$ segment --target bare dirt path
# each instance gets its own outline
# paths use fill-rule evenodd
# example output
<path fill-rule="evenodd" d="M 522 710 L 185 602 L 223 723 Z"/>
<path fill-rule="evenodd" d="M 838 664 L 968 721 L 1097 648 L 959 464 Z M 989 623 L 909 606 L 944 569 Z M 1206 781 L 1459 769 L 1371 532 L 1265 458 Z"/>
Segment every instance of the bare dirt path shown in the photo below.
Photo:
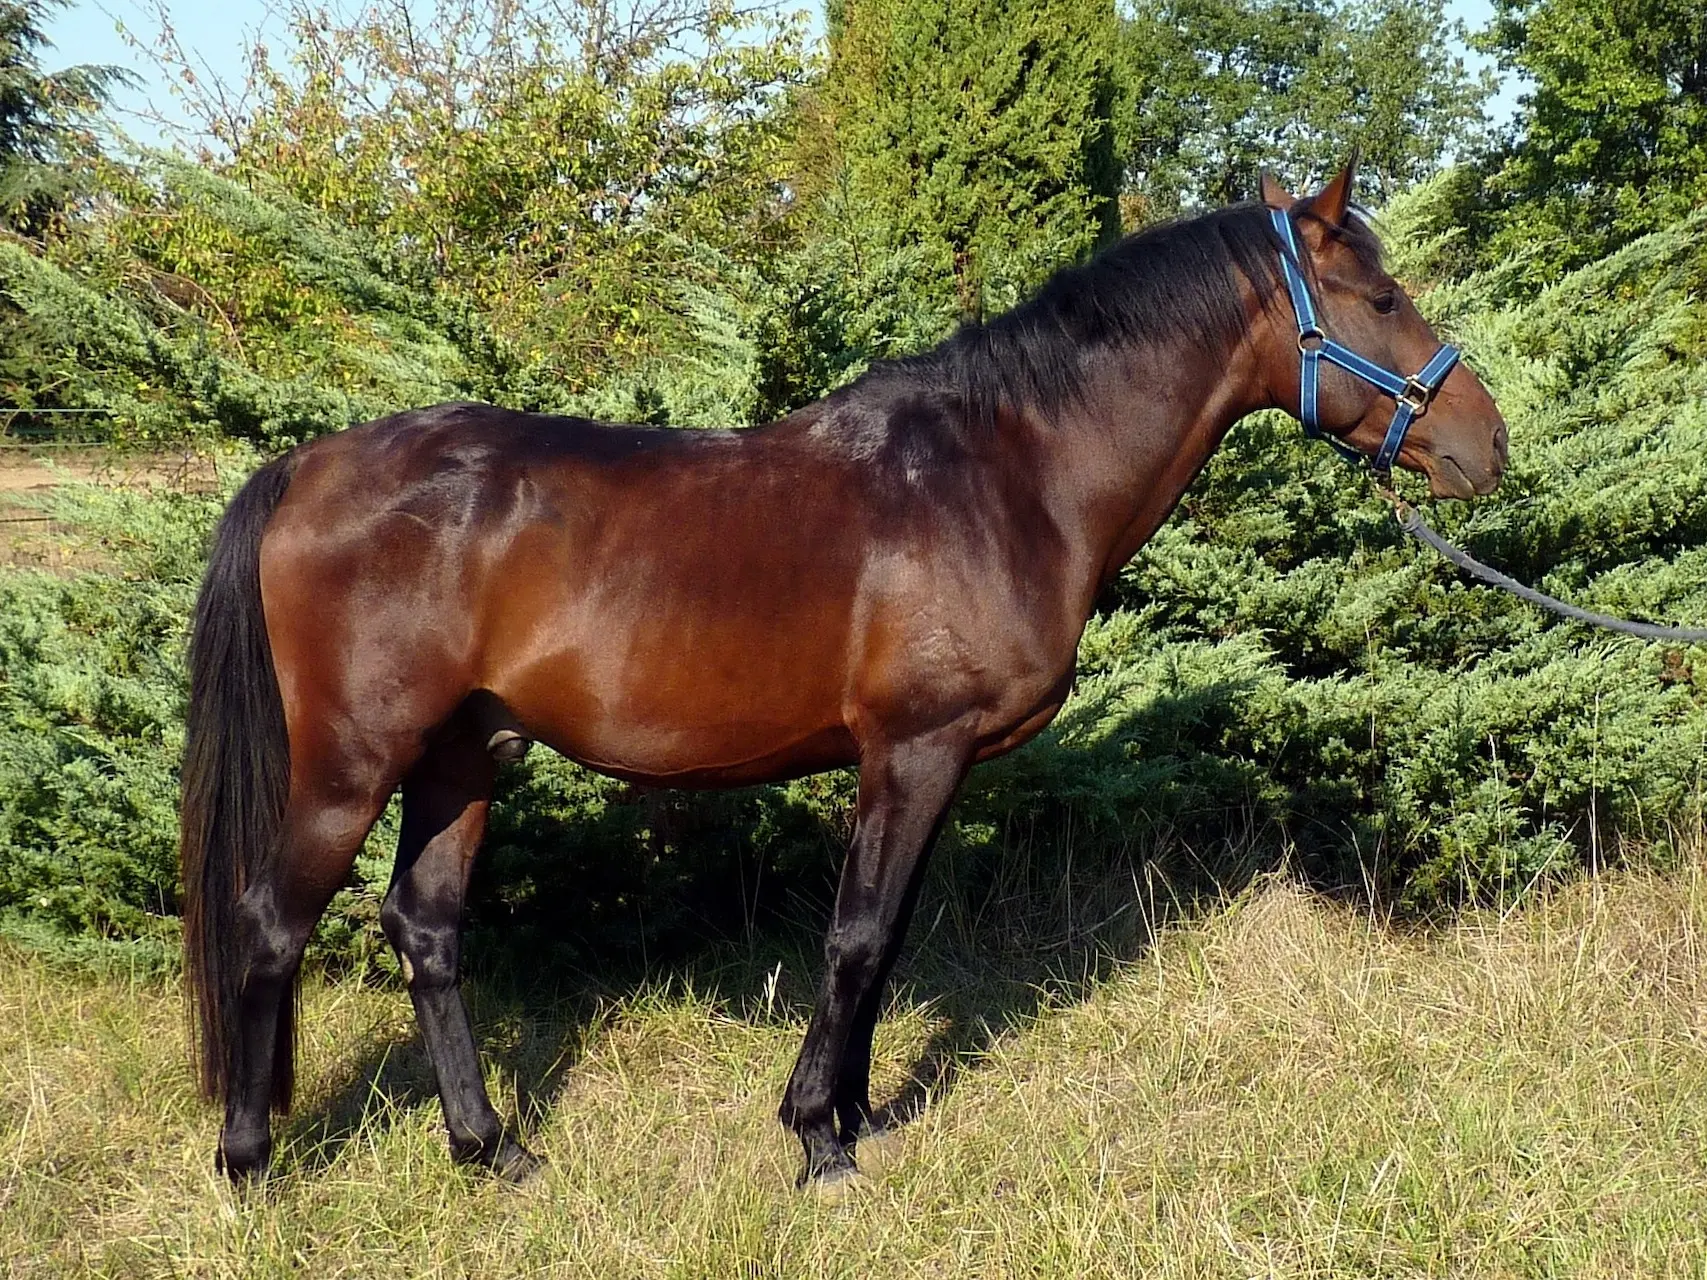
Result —
<path fill-rule="evenodd" d="M 32 499 L 68 482 L 101 484 L 115 487 L 206 491 L 217 487 L 217 471 L 212 457 L 189 452 L 143 453 L 98 449 L 40 450 L 0 447 L 0 566 L 34 567 L 58 574 L 100 567 L 104 562 L 98 550 L 83 546 L 65 536 L 71 531 L 44 513 Z"/>
<path fill-rule="evenodd" d="M 0 495 L 33 489 L 49 488 L 60 482 L 62 473 L 56 473 L 46 461 L 29 457 L 20 453 L 11 455 L 0 453 Z"/>
<path fill-rule="evenodd" d="M 69 480 L 104 484 L 120 487 L 167 487 L 204 492 L 217 486 L 217 470 L 212 456 L 194 452 L 138 452 L 100 449 L 50 450 L 33 451 L 9 446 L 0 446 L 0 494 L 54 487 Z"/>

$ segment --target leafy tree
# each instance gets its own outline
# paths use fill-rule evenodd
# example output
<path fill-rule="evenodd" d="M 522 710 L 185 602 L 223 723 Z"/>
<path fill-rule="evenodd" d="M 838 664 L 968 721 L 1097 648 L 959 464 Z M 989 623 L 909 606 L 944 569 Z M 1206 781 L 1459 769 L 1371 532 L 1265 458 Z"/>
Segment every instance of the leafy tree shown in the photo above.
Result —
<path fill-rule="evenodd" d="M 807 191 L 822 199 L 820 234 L 849 243 L 855 271 L 900 249 L 918 252 L 917 268 L 927 296 L 943 321 L 1005 308 L 1054 270 L 1118 231 L 1113 119 L 1118 28 L 1110 0 L 948 0 L 844 0 L 829 11 L 830 62 L 808 139 Z"/>
<path fill-rule="evenodd" d="M 1707 9 L 1697 0 L 1494 0 L 1495 19 L 1481 40 L 1505 68 L 1522 73 L 1532 84 L 1510 138 L 1487 162 L 1492 231 L 1486 257 L 1490 262 L 1518 250 L 1529 253 L 1536 282 L 1552 278 L 1559 269 L 1589 261 L 1640 234 L 1659 228 L 1707 202 Z"/>
<path fill-rule="evenodd" d="M 1470 75 L 1452 45 L 1463 29 L 1445 18 L 1443 0 L 1140 0 L 1124 27 L 1126 67 L 1135 105 L 1123 118 L 1122 154 L 1128 171 L 1128 222 L 1142 222 L 1249 196 L 1260 168 L 1268 166 L 1303 177 L 1337 167 L 1354 142 L 1362 151 L 1360 170 L 1382 200 L 1432 173 L 1443 155 L 1477 137 L 1489 83 Z"/>
<path fill-rule="evenodd" d="M 272 183 L 325 215 L 370 237 L 422 282 L 467 299 L 485 313 L 521 356 L 522 398 L 546 406 L 590 381 L 595 370 L 643 356 L 680 315 L 675 287 L 690 266 L 687 245 L 707 246 L 749 262 L 782 239 L 788 210 L 781 177 L 789 126 L 788 95 L 810 71 L 800 25 L 755 22 L 721 5 L 685 0 L 625 7 L 610 0 L 566 0 L 547 9 L 443 0 L 430 8 L 392 0 L 347 21 L 333 19 L 304 1 L 291 8 L 292 53 L 280 62 L 263 45 L 251 49 L 250 97 L 237 100 L 225 86 L 201 84 L 190 96 L 213 143 L 204 158 L 244 181 Z"/>
<path fill-rule="evenodd" d="M 61 0 L 0 0 L 0 226 L 25 234 L 37 233 L 53 210 L 73 188 L 73 165 L 90 157 L 96 148 L 89 130 L 91 119 L 123 72 L 111 67 L 81 66 L 50 74 L 41 67 L 40 50 L 51 46 L 42 28 L 49 13 Z"/>
<path fill-rule="evenodd" d="M 266 184 L 254 190 L 180 158 L 152 155 L 127 163 L 101 162 L 102 196 L 41 241 L 0 238 L 0 403 L 32 409 L 69 407 L 100 412 L 79 421 L 101 426 L 118 442 L 159 446 L 194 437 L 245 437 L 272 449 L 410 405 L 489 393 L 498 356 L 479 317 L 428 290 L 410 286 L 366 236 L 334 223 Z"/>

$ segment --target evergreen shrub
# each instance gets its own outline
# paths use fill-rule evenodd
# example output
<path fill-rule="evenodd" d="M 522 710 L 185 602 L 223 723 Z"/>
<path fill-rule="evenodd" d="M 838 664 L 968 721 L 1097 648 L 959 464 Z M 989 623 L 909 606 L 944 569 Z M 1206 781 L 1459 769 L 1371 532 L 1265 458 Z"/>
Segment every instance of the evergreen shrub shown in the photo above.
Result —
<path fill-rule="evenodd" d="M 958 915 L 1005 886 L 1060 887 L 1088 867 L 1125 875 L 1153 849 L 1184 850 L 1214 873 L 1229 849 L 1290 858 L 1322 884 L 1368 889 L 1419 911 L 1519 894 L 1556 870 L 1637 846 L 1658 859 L 1700 825 L 1707 674 L 1699 649 L 1646 644 L 1569 626 L 1478 585 L 1401 535 L 1360 477 L 1279 414 L 1239 425 L 1168 524 L 1122 575 L 1085 632 L 1077 691 L 1058 721 L 1029 747 L 975 770 L 944 836 L 935 890 Z M 1510 421 L 1512 467 L 1498 495 L 1430 513 L 1450 538 L 1544 589 L 1605 612 L 1702 625 L 1707 613 L 1707 331 L 1697 301 L 1707 280 L 1707 215 L 1696 215 L 1568 276 L 1533 298 L 1513 295 L 1498 269 L 1426 292 L 1421 302 L 1487 380 Z M 0 568 L 0 916 L 13 933 L 122 940 L 166 955 L 175 926 L 175 770 L 181 745 L 183 633 L 218 499 L 65 487 L 47 502 L 104 566 L 69 577 Z M 540 750 L 505 772 L 471 912 L 479 936 L 592 967 L 614 953 L 658 957 L 687 939 L 738 932 L 827 899 L 850 818 L 851 774 L 711 796 L 648 792 L 596 777 Z M 319 936 L 322 956 L 360 964 L 384 953 L 374 927 L 396 815 L 374 837 Z M 750 406 L 774 352 L 744 337 L 725 368 L 710 355 L 681 404 Z"/>

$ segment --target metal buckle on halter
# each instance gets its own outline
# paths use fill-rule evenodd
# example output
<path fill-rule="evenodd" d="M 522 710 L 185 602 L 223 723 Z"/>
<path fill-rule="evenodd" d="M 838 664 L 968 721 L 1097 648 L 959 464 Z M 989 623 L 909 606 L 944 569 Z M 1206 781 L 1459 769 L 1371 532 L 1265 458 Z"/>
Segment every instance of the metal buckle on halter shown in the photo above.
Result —
<path fill-rule="evenodd" d="M 1318 328 L 1300 329 L 1297 340 L 1298 348 L 1302 354 L 1320 350 L 1325 344 L 1327 340 L 1324 332 Z"/>
<path fill-rule="evenodd" d="M 1423 416 L 1433 395 L 1433 389 L 1420 382 L 1415 376 L 1407 377 L 1405 387 L 1395 398 L 1411 409 L 1413 417 Z"/>

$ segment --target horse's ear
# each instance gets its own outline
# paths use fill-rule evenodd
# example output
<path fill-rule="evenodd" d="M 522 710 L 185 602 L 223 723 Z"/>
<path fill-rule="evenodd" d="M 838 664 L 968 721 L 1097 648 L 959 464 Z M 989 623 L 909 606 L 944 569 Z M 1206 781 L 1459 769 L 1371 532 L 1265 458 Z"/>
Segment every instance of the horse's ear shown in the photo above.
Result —
<path fill-rule="evenodd" d="M 1310 212 L 1329 226 L 1338 226 L 1344 222 L 1347 215 L 1358 162 L 1358 153 L 1355 148 L 1344 168 L 1319 191 L 1309 199 L 1308 206 Z"/>
<path fill-rule="evenodd" d="M 1266 169 L 1261 172 L 1260 181 L 1261 198 L 1264 204 L 1270 208 L 1289 210 L 1296 201 L 1296 197 L 1289 193 L 1276 177 Z"/>

